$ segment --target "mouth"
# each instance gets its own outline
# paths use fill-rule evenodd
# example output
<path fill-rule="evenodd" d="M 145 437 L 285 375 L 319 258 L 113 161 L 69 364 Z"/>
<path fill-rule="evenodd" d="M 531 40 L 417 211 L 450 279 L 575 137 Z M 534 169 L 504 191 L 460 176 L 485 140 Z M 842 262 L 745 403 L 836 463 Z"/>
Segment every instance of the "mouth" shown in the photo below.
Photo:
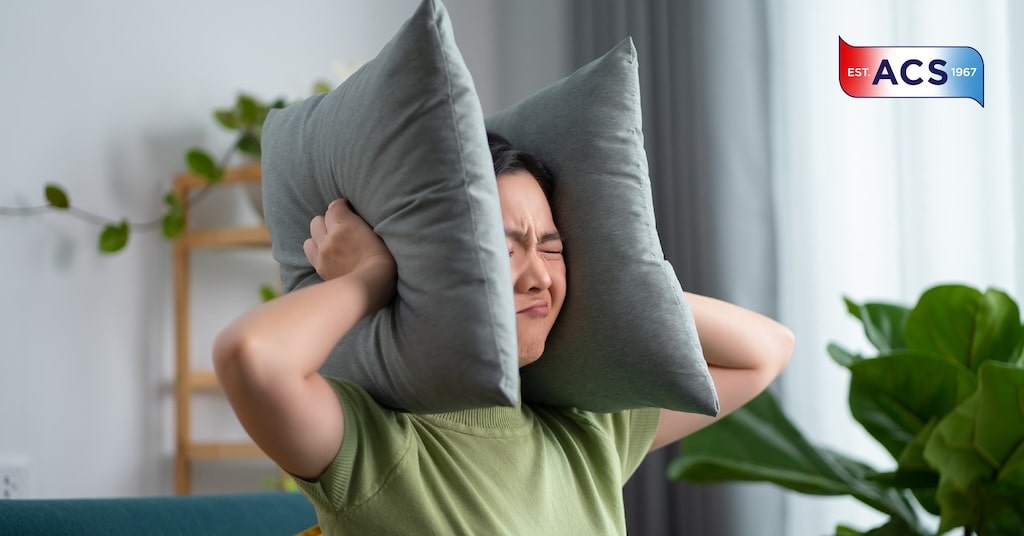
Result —
<path fill-rule="evenodd" d="M 543 317 L 549 315 L 550 309 L 546 302 L 538 301 L 521 310 L 516 313 L 529 316 L 538 316 Z"/>

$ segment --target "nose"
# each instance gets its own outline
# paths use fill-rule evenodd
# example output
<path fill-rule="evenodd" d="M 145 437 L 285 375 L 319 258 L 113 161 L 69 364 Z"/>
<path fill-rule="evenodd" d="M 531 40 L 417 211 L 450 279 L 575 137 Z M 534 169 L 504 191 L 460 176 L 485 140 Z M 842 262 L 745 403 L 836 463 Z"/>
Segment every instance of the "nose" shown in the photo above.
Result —
<path fill-rule="evenodd" d="M 516 279 L 514 287 L 517 292 L 529 293 L 548 289 L 551 286 L 552 282 L 546 261 L 536 254 L 531 254 L 522 256 L 521 266 L 515 271 Z"/>

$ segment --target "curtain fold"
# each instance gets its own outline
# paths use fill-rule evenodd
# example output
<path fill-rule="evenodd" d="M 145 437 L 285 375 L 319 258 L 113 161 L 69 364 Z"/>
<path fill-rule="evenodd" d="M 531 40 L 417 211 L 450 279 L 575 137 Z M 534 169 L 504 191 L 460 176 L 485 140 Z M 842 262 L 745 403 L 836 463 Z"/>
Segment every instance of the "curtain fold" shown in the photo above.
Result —
<path fill-rule="evenodd" d="M 573 63 L 578 67 L 599 56 L 626 37 L 631 35 L 638 51 L 645 143 L 648 157 L 658 229 L 667 259 L 672 263 L 685 290 L 721 298 L 775 317 L 777 303 L 775 237 L 768 139 L 768 103 L 765 90 L 768 68 L 765 6 L 760 2 L 710 2 L 659 0 L 637 0 L 632 2 L 575 0 L 571 4 Z M 773 536 L 782 534 L 782 493 L 772 487 L 744 485 L 692 486 L 667 479 L 666 465 L 686 447 L 684 443 L 651 454 L 625 488 L 628 533 L 648 536 L 688 534 Z"/>

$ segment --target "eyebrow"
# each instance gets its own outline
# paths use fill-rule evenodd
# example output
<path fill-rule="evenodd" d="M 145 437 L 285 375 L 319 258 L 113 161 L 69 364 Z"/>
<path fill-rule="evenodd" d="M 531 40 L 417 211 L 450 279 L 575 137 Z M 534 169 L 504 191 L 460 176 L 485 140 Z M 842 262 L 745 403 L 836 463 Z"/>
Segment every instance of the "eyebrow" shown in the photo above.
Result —
<path fill-rule="evenodd" d="M 525 231 L 509 228 L 505 228 L 505 235 L 519 243 L 523 244 L 528 243 L 528 237 Z M 560 234 L 556 231 L 548 231 L 541 235 L 538 240 L 538 244 L 554 241 L 561 241 Z"/>

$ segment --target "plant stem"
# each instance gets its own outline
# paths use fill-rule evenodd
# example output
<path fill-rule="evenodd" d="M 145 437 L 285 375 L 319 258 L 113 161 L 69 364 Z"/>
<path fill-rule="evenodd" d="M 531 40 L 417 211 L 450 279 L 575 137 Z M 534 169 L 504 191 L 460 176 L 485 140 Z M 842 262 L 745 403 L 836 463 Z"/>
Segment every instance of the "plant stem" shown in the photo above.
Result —
<path fill-rule="evenodd" d="M 35 215 L 36 214 L 42 213 L 51 209 L 49 206 L 37 206 L 35 207 L 0 207 L 0 215 L 21 216 Z"/>
<path fill-rule="evenodd" d="M 94 224 L 102 226 L 113 223 L 114 221 L 90 212 L 80 209 L 74 206 L 70 206 L 66 209 L 71 214 L 78 218 Z"/>
<path fill-rule="evenodd" d="M 60 209 L 50 206 L 35 206 L 33 207 L 0 207 L 0 216 L 31 216 L 50 211 L 66 211 L 72 216 L 84 221 L 100 226 L 117 223 L 116 221 L 78 208 L 74 206 L 69 206 L 65 209 Z M 134 230 L 153 230 L 162 227 L 163 216 L 156 219 L 139 223 L 128 223 Z M 209 192 L 211 188 L 203 188 L 190 195 L 188 202 L 194 204 L 202 200 Z"/>

